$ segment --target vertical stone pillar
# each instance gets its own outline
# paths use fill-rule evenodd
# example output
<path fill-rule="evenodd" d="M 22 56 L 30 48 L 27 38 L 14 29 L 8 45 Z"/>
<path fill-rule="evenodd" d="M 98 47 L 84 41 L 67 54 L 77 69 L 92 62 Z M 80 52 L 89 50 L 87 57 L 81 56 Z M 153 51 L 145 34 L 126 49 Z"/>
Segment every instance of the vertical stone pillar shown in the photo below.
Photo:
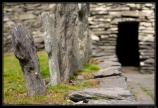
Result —
<path fill-rule="evenodd" d="M 28 95 L 31 96 L 45 95 L 46 93 L 46 88 L 43 81 L 42 80 L 40 74 L 40 70 L 38 58 L 36 52 L 35 44 L 34 43 L 33 38 L 23 25 L 19 24 L 17 26 L 16 24 L 13 30 L 12 38 L 12 42 L 14 53 L 17 59 L 18 59 L 22 69 L 26 83 L 28 91 Z"/>
<path fill-rule="evenodd" d="M 45 13 L 44 12 L 41 16 L 45 31 L 45 47 L 49 57 L 49 64 L 51 79 L 51 85 L 55 85 L 61 82 L 65 82 L 68 81 L 69 77 L 74 74 L 77 70 L 82 68 L 82 66 L 88 59 L 90 47 L 89 44 L 90 39 L 88 33 L 88 8 L 87 4 L 83 4 L 79 6 L 78 4 L 57 4 L 54 6 L 54 10 L 53 14 Z"/>

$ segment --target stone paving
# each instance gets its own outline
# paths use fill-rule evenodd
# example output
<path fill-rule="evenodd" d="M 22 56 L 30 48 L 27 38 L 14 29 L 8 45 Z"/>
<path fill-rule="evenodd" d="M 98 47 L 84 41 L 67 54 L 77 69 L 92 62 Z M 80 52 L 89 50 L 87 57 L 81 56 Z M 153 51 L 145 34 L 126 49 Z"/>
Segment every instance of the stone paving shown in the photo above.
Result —
<path fill-rule="evenodd" d="M 101 69 L 100 70 L 100 71 L 93 75 L 95 76 L 94 79 L 96 79 L 100 81 L 100 83 L 99 87 L 95 88 L 88 88 L 84 90 L 76 91 L 73 92 L 68 95 L 70 96 L 68 96 L 70 100 L 74 101 L 74 104 L 113 104 L 134 104 L 136 103 L 134 97 L 134 96 L 128 89 L 127 83 L 126 80 L 127 80 L 125 76 L 123 76 L 121 70 L 121 66 L 118 61 L 116 56 L 114 55 L 107 56 L 105 55 L 103 56 L 95 56 L 95 59 L 102 61 L 98 64 Z"/>
<path fill-rule="evenodd" d="M 152 74 L 139 74 L 137 68 L 127 67 L 122 67 L 117 58 L 115 55 L 101 55 L 97 52 L 96 51 L 94 58 L 101 62 L 97 65 L 101 68 L 100 71 L 94 74 L 94 78 L 88 80 L 96 80 L 96 79 L 100 81 L 99 86 L 100 87 L 94 88 L 88 88 L 83 90 L 77 91 L 75 91 L 69 94 L 69 99 L 73 101 L 75 105 L 76 104 L 103 104 L 107 105 L 108 104 L 117 105 L 124 104 L 128 105 L 133 104 L 154 104 L 154 75 Z"/>

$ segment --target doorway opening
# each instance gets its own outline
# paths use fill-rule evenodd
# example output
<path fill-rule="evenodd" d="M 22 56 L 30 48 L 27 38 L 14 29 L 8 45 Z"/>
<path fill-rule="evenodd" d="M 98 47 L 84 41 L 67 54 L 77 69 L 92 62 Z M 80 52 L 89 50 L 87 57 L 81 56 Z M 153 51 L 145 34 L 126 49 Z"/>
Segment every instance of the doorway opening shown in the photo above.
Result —
<path fill-rule="evenodd" d="M 139 57 L 139 53 L 138 36 L 138 31 L 139 23 L 137 22 L 133 22 L 134 21 L 130 22 L 122 22 L 118 24 L 118 34 L 117 41 L 116 52 L 118 59 L 122 66 L 130 66 L 139 67 L 140 62 Z"/>

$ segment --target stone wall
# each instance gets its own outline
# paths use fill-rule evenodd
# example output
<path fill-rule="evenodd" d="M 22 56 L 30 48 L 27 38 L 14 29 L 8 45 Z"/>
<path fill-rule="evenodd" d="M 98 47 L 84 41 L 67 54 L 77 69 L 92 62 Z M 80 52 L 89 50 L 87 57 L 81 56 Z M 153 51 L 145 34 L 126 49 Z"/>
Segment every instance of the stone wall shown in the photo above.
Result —
<path fill-rule="evenodd" d="M 118 29 L 118 23 L 123 22 L 131 21 L 135 21 L 139 22 L 138 34 L 139 42 L 139 49 L 140 57 L 139 55 L 140 61 L 140 72 L 145 73 L 153 73 L 154 71 L 154 39 L 155 35 L 154 28 L 155 26 L 154 21 L 155 23 L 154 14 L 155 6 L 154 4 L 146 3 L 139 4 L 133 3 L 98 3 L 96 4 L 91 4 L 90 6 L 90 10 L 91 14 L 89 18 L 89 27 L 93 34 L 92 36 L 93 42 L 93 48 L 95 48 L 99 51 L 95 53 L 101 54 L 105 53 L 107 55 L 116 55 L 116 44 Z"/>
<path fill-rule="evenodd" d="M 138 21 L 139 23 L 139 35 L 138 33 L 139 41 L 140 65 L 142 74 L 143 73 L 153 73 L 154 71 L 154 42 L 155 34 L 154 30 L 155 26 L 155 14 L 154 16 L 155 5 L 150 3 L 139 3 L 141 4 L 135 3 L 96 3 L 94 4 L 90 4 L 90 8 L 89 27 L 91 31 L 90 34 L 93 40 L 93 44 L 92 48 L 96 48 L 98 52 L 93 52 L 102 55 L 102 54 L 111 55 L 116 55 L 116 42 L 118 30 L 118 23 L 120 22 L 133 21 Z M 17 3 L 4 3 L 3 6 L 3 25 L 4 23 L 3 32 L 3 46 L 4 52 L 8 52 L 11 51 L 11 30 L 14 23 L 16 23 L 21 22 L 25 24 L 31 32 L 34 38 L 36 45 L 37 49 L 40 50 L 44 49 L 44 43 L 43 39 L 44 33 L 41 22 L 40 15 L 43 12 L 50 12 L 53 10 L 54 4 L 44 3 L 46 4 L 37 3 L 33 4 Z"/>
<path fill-rule="evenodd" d="M 43 30 L 41 21 L 40 16 L 42 12 L 51 12 L 53 10 L 54 4 L 42 3 L 8 3 L 4 3 L 3 6 L 3 43 L 4 47 L 3 48 L 4 52 L 8 52 L 12 51 L 11 42 L 11 32 L 12 28 L 15 23 L 23 23 L 30 31 L 34 38 L 36 45 L 37 49 L 40 50 L 44 48 L 44 42 L 43 38 L 44 34 L 44 28 Z"/>

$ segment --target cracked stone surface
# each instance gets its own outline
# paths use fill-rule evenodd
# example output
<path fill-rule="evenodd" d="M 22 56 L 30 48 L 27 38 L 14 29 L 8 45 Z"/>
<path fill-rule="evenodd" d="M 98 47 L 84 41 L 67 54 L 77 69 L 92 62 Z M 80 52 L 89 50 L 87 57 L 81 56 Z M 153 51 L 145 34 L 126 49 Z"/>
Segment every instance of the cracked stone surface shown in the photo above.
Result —
<path fill-rule="evenodd" d="M 126 99 L 126 97 L 128 97 L 132 96 L 130 92 L 126 89 L 117 87 L 113 87 L 115 88 L 91 88 L 79 91 L 72 92 L 69 96 L 71 100 L 78 101 L 84 100 L 87 99 L 95 99 L 99 98 L 98 99 L 100 98 L 105 99 L 109 99 L 109 100 L 113 99 L 122 100 Z"/>
<path fill-rule="evenodd" d="M 88 88 L 83 90 L 71 92 L 68 96 L 68 98 L 74 102 L 74 104 L 136 104 L 136 102 L 133 95 L 128 89 L 127 83 L 127 79 L 126 77 L 122 75 L 121 65 L 118 61 L 115 55 L 111 55 L 113 56 L 106 56 L 94 57 L 97 59 L 102 61 L 97 65 L 101 68 L 99 72 L 94 73 L 94 79 L 96 79 L 100 81 L 99 86 L 96 88 Z"/>

